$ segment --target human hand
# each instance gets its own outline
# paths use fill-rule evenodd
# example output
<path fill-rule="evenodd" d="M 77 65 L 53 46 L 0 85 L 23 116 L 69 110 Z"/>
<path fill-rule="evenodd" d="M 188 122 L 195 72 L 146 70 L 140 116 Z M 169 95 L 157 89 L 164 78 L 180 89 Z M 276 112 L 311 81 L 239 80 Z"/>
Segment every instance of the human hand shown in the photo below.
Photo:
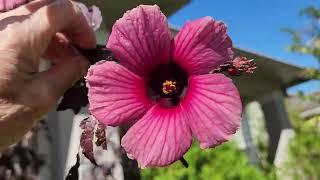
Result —
<path fill-rule="evenodd" d="M 88 62 L 72 45 L 78 46 L 82 48 L 94 48 L 96 43 L 94 33 L 87 23 L 85 18 L 79 9 L 68 0 L 37 0 L 29 3 L 14 10 L 3 13 L 0 13 L 0 116 L 0 149 L 18 140 L 44 115 L 53 108 L 60 97 L 69 87 L 85 73 L 88 67 Z M 47 71 L 39 72 L 38 69 L 41 58 L 45 58 L 51 61 L 54 65 Z"/>

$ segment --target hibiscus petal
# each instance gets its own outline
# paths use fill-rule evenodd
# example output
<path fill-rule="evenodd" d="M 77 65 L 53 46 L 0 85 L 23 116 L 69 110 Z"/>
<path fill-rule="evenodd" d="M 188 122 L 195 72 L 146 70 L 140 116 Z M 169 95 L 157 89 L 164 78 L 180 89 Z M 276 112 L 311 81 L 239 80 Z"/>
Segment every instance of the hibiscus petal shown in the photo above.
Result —
<path fill-rule="evenodd" d="M 166 17 L 164 16 L 157 5 L 152 6 L 140 5 L 138 7 L 126 12 L 122 18 L 116 21 L 112 29 L 112 32 L 107 43 L 107 47 L 111 49 L 121 64 L 139 75 L 145 75 L 151 71 L 156 65 L 165 63 L 169 61 L 170 49 L 170 33 Z"/>
<path fill-rule="evenodd" d="M 89 7 L 88 7 L 84 4 L 83 3 L 74 1 L 73 3 L 77 5 L 78 6 L 80 10 L 83 14 L 87 21 L 87 22 L 91 28 L 95 31 L 97 31 L 99 28 L 101 24 L 103 19 L 102 18 L 101 12 L 99 8 L 97 6 L 93 5 Z"/>
<path fill-rule="evenodd" d="M 89 110 L 95 118 L 107 125 L 113 126 L 117 126 L 127 122 L 141 118 L 146 111 L 151 107 L 151 103 L 147 98 L 147 94 L 145 84 L 143 79 L 117 63 L 104 61 L 105 62 L 100 62 L 90 67 L 86 78 L 88 90 Z"/>
<path fill-rule="evenodd" d="M 156 105 L 149 110 L 145 116 L 132 126 L 123 138 L 121 143 L 130 158 L 137 160 L 142 168 L 145 167 L 166 166 L 181 158 L 189 148 L 192 142 L 192 138 L 190 129 L 186 123 L 186 114 L 180 106 L 173 108 L 166 108 Z"/>
<path fill-rule="evenodd" d="M 232 134 L 234 134 L 241 124 L 242 106 L 238 90 L 237 89 L 232 82 L 233 81 L 222 74 L 207 74 L 205 75 L 201 75 L 191 76 L 189 79 L 189 86 L 185 98 L 182 103 L 183 108 L 188 112 L 188 124 L 191 128 L 192 132 L 199 141 L 201 148 L 205 148 L 214 147 L 230 139 Z"/>
<path fill-rule="evenodd" d="M 205 17 L 191 22 L 186 23 L 181 30 L 174 39 L 174 43 L 173 60 L 181 66 L 186 71 L 190 74 L 202 74 L 207 73 L 214 68 L 216 68 L 220 65 L 231 59 L 233 54 L 232 51 L 232 42 L 227 33 L 227 29 L 224 23 L 220 21 L 216 21 L 209 17 Z"/>

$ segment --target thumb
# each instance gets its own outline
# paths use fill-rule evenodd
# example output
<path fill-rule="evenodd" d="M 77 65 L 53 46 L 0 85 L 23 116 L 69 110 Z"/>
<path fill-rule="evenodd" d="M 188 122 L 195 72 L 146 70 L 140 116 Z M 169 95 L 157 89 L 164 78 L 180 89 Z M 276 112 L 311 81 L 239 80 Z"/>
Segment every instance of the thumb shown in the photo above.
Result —
<path fill-rule="evenodd" d="M 45 72 L 40 76 L 39 77 L 39 81 L 41 82 L 42 86 L 44 86 L 49 89 L 48 94 L 52 94 L 54 96 L 58 97 L 62 96 L 65 91 L 69 88 L 78 80 L 85 75 L 86 72 L 89 67 L 89 63 L 88 62 L 83 56 L 78 54 L 78 55 L 72 57 L 65 60 L 63 60 L 59 63 L 53 66 L 49 70 Z"/>
<path fill-rule="evenodd" d="M 40 105 L 43 109 L 41 113 L 45 113 L 51 109 L 55 105 L 58 100 L 64 93 L 70 87 L 85 74 L 89 66 L 88 62 L 83 56 L 79 54 L 75 54 L 75 55 L 67 57 L 58 64 L 54 65 L 47 71 L 38 73 L 35 78 L 31 84 L 33 91 L 36 89 L 35 98 L 30 100 L 29 102 L 33 103 L 33 107 L 37 107 L 37 109 Z"/>

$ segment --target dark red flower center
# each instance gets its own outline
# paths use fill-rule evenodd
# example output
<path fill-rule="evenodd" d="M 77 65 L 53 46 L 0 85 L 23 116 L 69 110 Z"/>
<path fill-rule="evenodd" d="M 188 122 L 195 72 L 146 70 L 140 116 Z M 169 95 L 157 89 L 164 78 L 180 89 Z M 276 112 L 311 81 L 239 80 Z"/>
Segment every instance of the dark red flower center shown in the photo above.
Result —
<path fill-rule="evenodd" d="M 149 77 L 147 86 L 148 85 L 151 98 L 156 100 L 158 101 L 162 101 L 164 100 L 169 101 L 174 105 L 178 104 L 180 97 L 183 93 L 188 83 L 188 78 L 187 73 L 182 70 L 178 65 L 173 63 L 168 63 L 170 64 L 162 64 L 153 69 L 148 77 Z"/>

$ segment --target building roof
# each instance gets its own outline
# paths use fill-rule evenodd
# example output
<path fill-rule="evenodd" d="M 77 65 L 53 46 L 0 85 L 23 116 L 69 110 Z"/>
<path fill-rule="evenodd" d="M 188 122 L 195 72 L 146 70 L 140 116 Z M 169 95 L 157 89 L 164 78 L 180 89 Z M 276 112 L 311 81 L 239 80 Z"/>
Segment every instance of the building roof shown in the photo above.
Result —
<path fill-rule="evenodd" d="M 249 59 L 255 59 L 256 65 L 257 63 L 257 68 L 253 75 L 245 75 L 233 78 L 235 82 L 241 93 L 242 98 L 246 101 L 250 101 L 256 99 L 272 92 L 276 90 L 284 90 L 289 87 L 298 84 L 307 80 L 309 80 L 304 73 L 305 69 L 300 67 L 285 63 L 277 59 L 273 58 L 250 51 L 239 48 L 234 48 L 235 54 L 237 56 L 241 55 L 246 57 Z"/>
<path fill-rule="evenodd" d="M 315 116 L 319 116 L 320 114 L 320 91 L 319 91 L 306 95 L 307 96 L 296 95 L 292 95 L 287 98 L 287 103 L 291 110 L 295 112 L 299 112 L 300 117 L 307 120 Z"/>

